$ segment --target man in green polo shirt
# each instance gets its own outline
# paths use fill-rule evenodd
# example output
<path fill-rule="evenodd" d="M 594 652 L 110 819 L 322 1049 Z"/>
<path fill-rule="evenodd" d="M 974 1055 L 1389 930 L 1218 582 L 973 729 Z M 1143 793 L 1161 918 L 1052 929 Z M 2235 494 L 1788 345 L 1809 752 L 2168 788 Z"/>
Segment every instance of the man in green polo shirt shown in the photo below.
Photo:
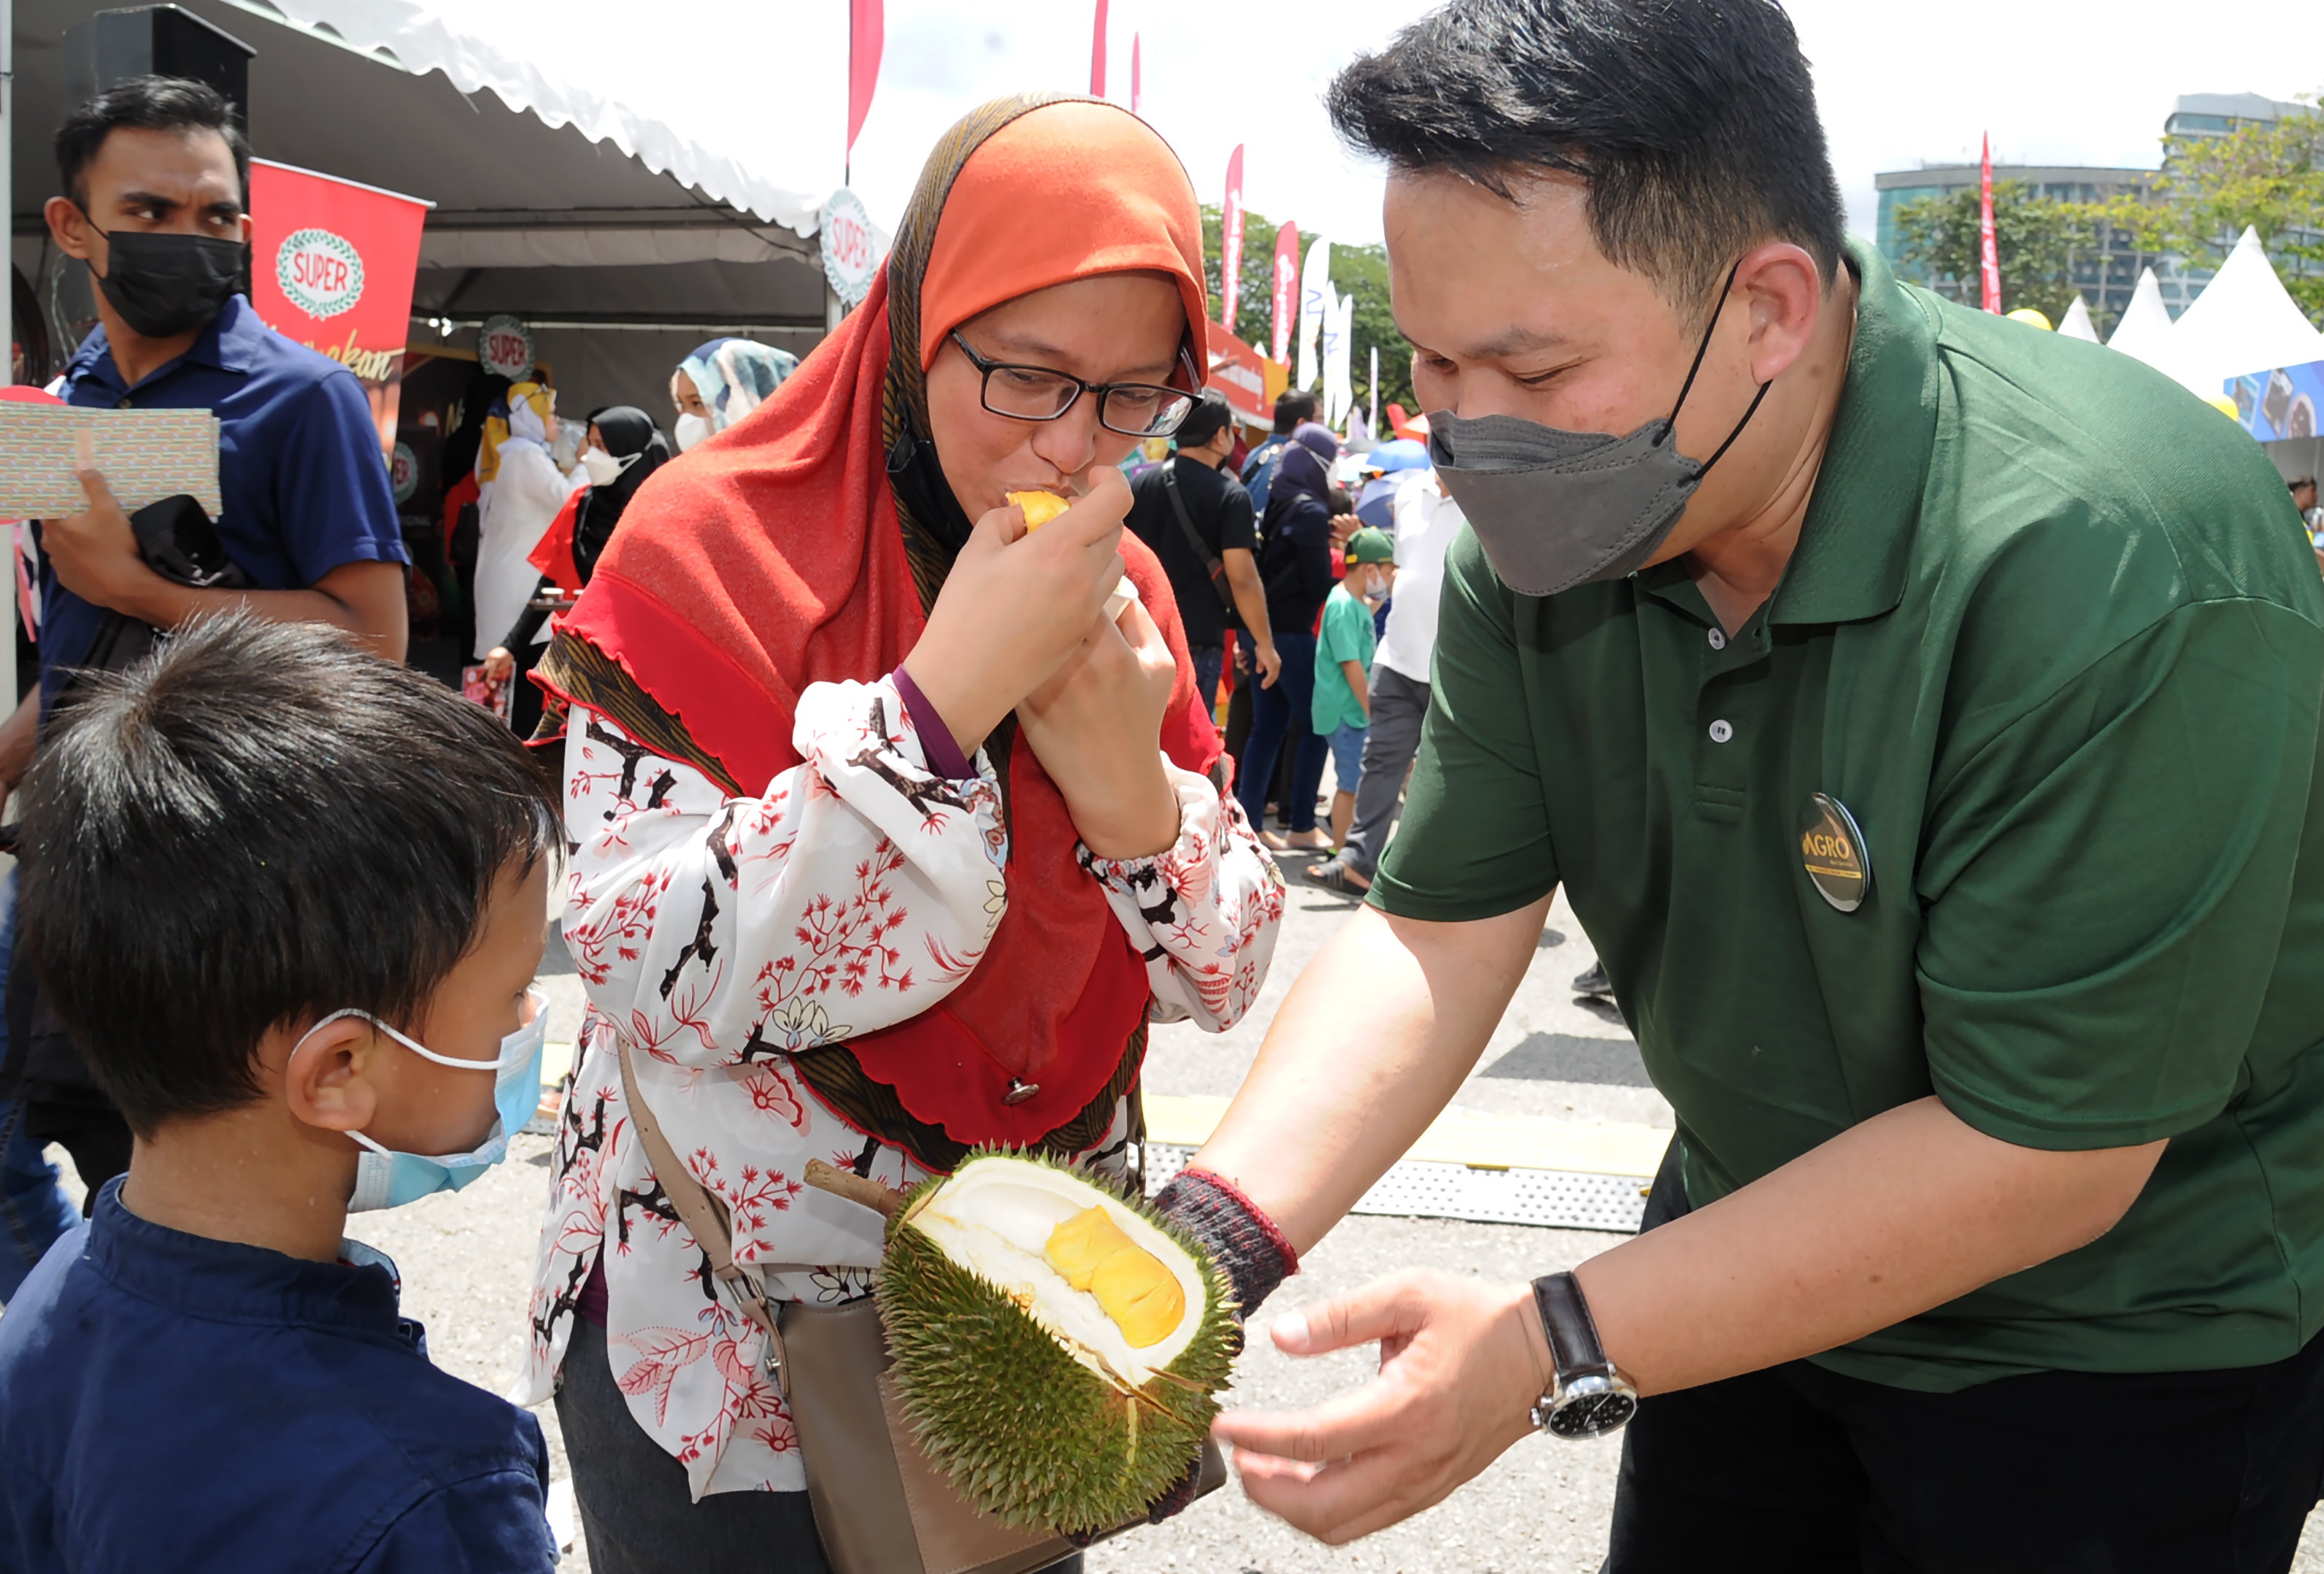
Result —
<path fill-rule="evenodd" d="M 1396 301 L 1443 477 L 1471 522 L 1448 559 L 1429 717 L 1402 827 L 1362 911 L 1298 981 L 1197 1171 L 1257 1226 L 1232 1238 L 1305 1250 L 1400 1155 L 1469 1073 L 1527 964 L 1560 883 L 1600 953 L 1680 1131 L 1645 1234 L 1533 1286 L 1416 1273 L 1287 1316 L 1272 1333 L 1294 1355 L 1382 1340 L 1380 1377 L 1315 1412 L 1225 1418 L 1251 1497 L 1326 1540 L 1349 1540 L 1435 1502 L 1534 1428 L 1583 1435 L 1629 1421 L 1609 1571 L 2283 1570 L 2324 1471 L 2324 801 L 2315 772 L 2324 683 L 2324 596 L 2272 468 L 2236 427 L 2131 358 L 1940 301 L 1847 241 L 1805 67 L 1783 12 L 1766 0 L 1455 0 L 1341 76 L 1329 100 L 1342 134 L 1390 166 L 1385 218 Z"/>

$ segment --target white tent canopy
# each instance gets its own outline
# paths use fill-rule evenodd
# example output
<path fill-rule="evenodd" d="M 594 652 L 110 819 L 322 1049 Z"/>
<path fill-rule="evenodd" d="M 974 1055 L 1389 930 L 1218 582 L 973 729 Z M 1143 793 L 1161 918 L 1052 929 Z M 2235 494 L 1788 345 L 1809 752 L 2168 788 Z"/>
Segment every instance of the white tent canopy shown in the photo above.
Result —
<path fill-rule="evenodd" d="M 2087 305 L 2081 295 L 2076 294 L 2057 328 L 2058 333 L 2064 337 L 2080 339 L 2094 343 L 2099 342 Z"/>
<path fill-rule="evenodd" d="M 440 69 L 463 95 L 489 89 L 512 110 L 529 112 L 551 128 L 572 125 L 592 143 L 607 143 L 652 170 L 804 236 L 814 235 L 819 204 L 842 181 L 847 98 L 848 7 L 844 0 L 788 0 L 788 4 L 733 5 L 681 0 L 646 10 L 459 4 L 446 0 L 227 0 L 238 7 L 327 31 L 361 51 L 385 51 L 414 75 Z M 752 62 L 740 79 L 727 67 L 733 62 Z"/>
<path fill-rule="evenodd" d="M 252 48 L 247 126 L 257 155 L 429 200 L 412 315 L 468 328 L 490 314 L 511 311 L 530 321 L 569 403 L 627 403 L 659 409 L 670 366 L 708 336 L 733 331 L 805 354 L 825 331 L 825 288 L 813 233 L 818 204 L 843 179 L 848 32 L 846 0 L 714 6 L 706 0 L 668 0 L 646 17 L 593 0 L 561 8 L 431 0 L 180 0 L 180 6 Z M 65 32 L 121 0 L 13 0 L 15 75 L 11 116 L 13 258 L 34 286 L 56 344 L 70 345 L 73 322 L 90 314 L 87 282 L 48 245 L 40 205 L 57 187 L 49 135 L 64 113 Z"/>
<path fill-rule="evenodd" d="M 2324 339 L 2285 291 L 2255 230 L 2247 227 L 2223 266 L 2172 329 L 2164 358 L 2154 363 L 2203 398 L 2219 398 L 2226 380 L 2245 375 L 2324 360 Z"/>
<path fill-rule="evenodd" d="M 2161 366 L 2173 325 L 2161 297 L 2159 282 L 2152 267 L 2143 269 L 2132 299 L 2107 343 L 2110 347 L 2153 366 Z"/>

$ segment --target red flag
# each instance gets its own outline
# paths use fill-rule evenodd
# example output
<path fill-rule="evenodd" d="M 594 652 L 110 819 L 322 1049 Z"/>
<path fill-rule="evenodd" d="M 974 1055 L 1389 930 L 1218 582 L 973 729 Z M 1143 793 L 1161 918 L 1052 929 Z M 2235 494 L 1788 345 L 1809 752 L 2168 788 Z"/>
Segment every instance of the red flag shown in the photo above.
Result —
<path fill-rule="evenodd" d="M 850 0 L 851 20 L 851 58 L 848 127 L 846 150 L 849 157 L 869 110 L 878 79 L 884 42 L 884 0 Z"/>
<path fill-rule="evenodd" d="M 1981 160 L 1981 304 L 1986 311 L 1997 314 L 2002 313 L 2001 285 L 1997 259 L 1992 187 L 1992 164 L 1988 135 L 1983 139 Z"/>
<path fill-rule="evenodd" d="M 1089 93 L 1092 97 L 1102 98 L 1105 95 L 1107 41 L 1108 0 L 1095 0 L 1093 36 Z"/>
<path fill-rule="evenodd" d="M 1298 238 L 1295 224 L 1286 221 L 1278 230 L 1275 256 L 1272 304 L 1272 358 L 1278 363 L 1286 363 L 1297 314 L 1299 259 Z"/>
<path fill-rule="evenodd" d="M 1240 264 L 1244 229 L 1242 190 L 1243 146 L 1239 144 L 1231 154 L 1227 171 L 1222 218 L 1222 283 L 1221 323 L 1232 332 L 1236 319 L 1240 282 Z"/>
<path fill-rule="evenodd" d="M 1130 106 L 1133 115 L 1141 115 L 1142 92 L 1141 35 L 1134 32 L 1131 70 Z"/>
<path fill-rule="evenodd" d="M 362 385 L 380 433 L 383 457 L 392 462 L 408 330 L 421 233 L 431 202 L 264 160 L 253 160 L 249 175 L 253 262 L 250 302 L 266 326 L 348 366 Z"/>

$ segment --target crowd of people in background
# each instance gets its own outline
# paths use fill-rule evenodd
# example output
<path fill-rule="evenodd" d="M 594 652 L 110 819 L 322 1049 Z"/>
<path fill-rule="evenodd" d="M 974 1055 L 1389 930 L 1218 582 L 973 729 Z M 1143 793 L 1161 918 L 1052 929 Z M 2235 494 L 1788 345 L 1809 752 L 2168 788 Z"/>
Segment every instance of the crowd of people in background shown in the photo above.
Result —
<path fill-rule="evenodd" d="M 1134 457 L 1130 529 L 1152 549 L 1167 571 L 1203 692 L 1219 714 L 1245 814 L 1287 872 L 1345 896 L 1361 896 L 1394 821 L 1426 709 L 1436 599 L 1445 548 L 1462 516 L 1427 465 L 1425 420 L 1388 442 L 1370 441 L 1356 411 L 1344 435 L 1321 424 L 1315 394 L 1291 389 L 1277 398 L 1271 431 L 1248 444 L 1229 403 L 1216 393 L 1205 394 L 1160 463 Z M 1333 777 L 1330 809 L 1323 810 L 1322 781 L 1327 763 Z"/>

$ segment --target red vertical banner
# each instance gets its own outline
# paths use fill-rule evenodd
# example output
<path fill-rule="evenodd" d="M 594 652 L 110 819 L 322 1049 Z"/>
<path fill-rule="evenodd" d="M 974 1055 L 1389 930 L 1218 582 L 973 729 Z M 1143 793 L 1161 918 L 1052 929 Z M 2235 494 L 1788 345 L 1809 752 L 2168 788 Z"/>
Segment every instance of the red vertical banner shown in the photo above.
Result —
<path fill-rule="evenodd" d="M 1992 188 L 1992 163 L 1988 135 L 1983 139 L 1981 155 L 1981 303 L 1985 311 L 1998 314 L 2002 311 L 2000 278 L 1998 267 Z"/>
<path fill-rule="evenodd" d="M 1130 81 L 1130 106 L 1133 115 L 1142 115 L 1142 60 L 1141 55 L 1142 35 L 1134 32 Z"/>
<path fill-rule="evenodd" d="M 1102 98 L 1105 95 L 1108 15 L 1108 0 L 1095 0 L 1093 47 L 1089 93 L 1091 97 Z"/>
<path fill-rule="evenodd" d="M 1238 144 L 1230 155 L 1222 208 L 1221 321 L 1231 333 L 1235 326 L 1240 286 L 1240 267 L 1244 230 L 1242 188 L 1243 145 Z"/>
<path fill-rule="evenodd" d="M 1272 299 L 1272 359 L 1279 363 L 1287 361 L 1298 310 L 1299 241 L 1295 223 L 1286 222 L 1278 230 L 1275 253 Z"/>
<path fill-rule="evenodd" d="M 267 326 L 350 367 L 364 388 L 380 433 L 383 457 L 393 451 L 404 354 L 421 232 L 430 202 L 263 160 L 251 161 L 252 305 Z"/>
<path fill-rule="evenodd" d="M 868 114 L 877 84 L 884 44 L 884 0 L 851 0 L 851 43 L 849 110 L 846 152 L 849 158 Z"/>

